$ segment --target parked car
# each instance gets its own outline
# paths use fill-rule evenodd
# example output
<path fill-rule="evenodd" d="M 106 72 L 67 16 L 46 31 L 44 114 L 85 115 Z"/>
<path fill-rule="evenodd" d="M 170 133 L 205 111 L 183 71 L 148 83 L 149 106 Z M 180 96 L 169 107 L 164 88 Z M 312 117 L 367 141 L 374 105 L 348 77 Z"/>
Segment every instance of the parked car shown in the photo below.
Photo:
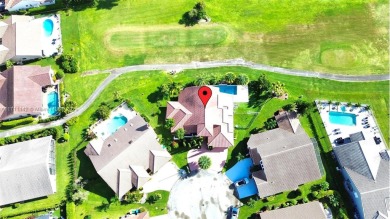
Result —
<path fill-rule="evenodd" d="M 239 214 L 239 209 L 235 207 L 232 206 L 229 208 L 228 217 L 226 218 L 231 219 L 237 219 Z"/>
<path fill-rule="evenodd" d="M 242 180 L 237 181 L 234 183 L 235 187 L 239 187 L 243 185 L 245 185 L 249 183 L 249 179 L 247 178 L 243 178 L 245 179 L 240 179 Z"/>

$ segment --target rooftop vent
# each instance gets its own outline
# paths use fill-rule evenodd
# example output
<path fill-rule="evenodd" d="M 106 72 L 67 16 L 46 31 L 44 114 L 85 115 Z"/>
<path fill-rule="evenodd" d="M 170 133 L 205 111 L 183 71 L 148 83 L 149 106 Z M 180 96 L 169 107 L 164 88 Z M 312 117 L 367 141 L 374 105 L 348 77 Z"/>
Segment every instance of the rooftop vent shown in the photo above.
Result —
<path fill-rule="evenodd" d="M 108 147 L 111 147 L 111 144 L 108 144 Z"/>
<path fill-rule="evenodd" d="M 127 131 L 127 128 L 124 128 L 125 131 Z"/>
<path fill-rule="evenodd" d="M 114 141 L 117 142 L 118 141 L 115 137 Z"/>
<path fill-rule="evenodd" d="M 134 141 L 132 140 L 130 140 L 129 143 L 130 144 Z"/>
<path fill-rule="evenodd" d="M 130 123 L 130 126 L 133 126 L 133 123 Z"/>

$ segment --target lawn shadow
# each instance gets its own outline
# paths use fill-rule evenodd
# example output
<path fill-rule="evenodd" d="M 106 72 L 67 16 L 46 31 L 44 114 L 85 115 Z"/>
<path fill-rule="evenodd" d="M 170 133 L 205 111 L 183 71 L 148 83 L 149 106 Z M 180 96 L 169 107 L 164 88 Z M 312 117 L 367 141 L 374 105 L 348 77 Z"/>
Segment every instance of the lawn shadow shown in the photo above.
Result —
<path fill-rule="evenodd" d="M 87 180 L 87 184 L 85 185 L 84 189 L 92 193 L 96 194 L 105 198 L 108 200 L 109 199 L 115 195 L 113 191 L 111 189 L 97 173 L 92 163 L 85 153 L 84 152 L 85 147 L 83 147 L 76 152 L 77 157 L 80 162 L 78 172 L 78 176 L 80 176 L 85 180 Z"/>
<path fill-rule="evenodd" d="M 225 165 L 225 169 L 227 170 L 234 166 L 239 160 L 237 159 L 237 155 L 240 154 L 246 157 L 247 157 L 246 155 L 248 154 L 247 143 L 249 139 L 249 137 L 246 137 L 237 144 L 234 148 L 231 154 L 231 158 L 227 161 Z"/>
<path fill-rule="evenodd" d="M 100 10 L 104 9 L 106 10 L 110 10 L 114 7 L 119 5 L 118 4 L 119 0 L 100 0 L 97 2 L 96 9 L 96 10 Z"/>

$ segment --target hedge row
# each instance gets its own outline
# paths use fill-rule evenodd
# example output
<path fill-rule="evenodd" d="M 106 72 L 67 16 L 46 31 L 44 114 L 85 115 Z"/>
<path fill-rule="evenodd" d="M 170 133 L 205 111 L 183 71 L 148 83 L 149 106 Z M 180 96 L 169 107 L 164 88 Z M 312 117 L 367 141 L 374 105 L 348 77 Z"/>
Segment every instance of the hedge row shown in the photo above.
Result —
<path fill-rule="evenodd" d="M 29 214 L 33 214 L 42 212 L 46 212 L 56 208 L 59 207 L 60 207 L 61 203 L 57 203 L 45 207 L 37 208 L 33 210 L 29 210 L 25 211 L 21 210 L 16 213 L 13 213 L 1 215 L 1 218 L 14 217 Z M 23 206 L 23 204 L 22 204 L 17 208 L 22 208 Z"/>
<path fill-rule="evenodd" d="M 58 140 L 59 134 L 58 135 L 58 130 L 55 128 L 48 128 L 50 129 L 46 129 L 39 131 L 27 134 L 22 134 L 16 137 L 5 137 L 7 138 L 0 139 L 0 146 L 8 144 L 10 144 L 25 141 L 38 138 L 45 137 L 50 135 L 53 136 L 54 139 Z"/>
<path fill-rule="evenodd" d="M 12 128 L 19 125 L 24 125 L 29 124 L 35 121 L 35 119 L 34 118 L 30 116 L 30 117 L 23 118 L 14 120 L 6 121 L 5 121 L 1 123 L 0 122 L 0 127 L 3 128 Z"/>

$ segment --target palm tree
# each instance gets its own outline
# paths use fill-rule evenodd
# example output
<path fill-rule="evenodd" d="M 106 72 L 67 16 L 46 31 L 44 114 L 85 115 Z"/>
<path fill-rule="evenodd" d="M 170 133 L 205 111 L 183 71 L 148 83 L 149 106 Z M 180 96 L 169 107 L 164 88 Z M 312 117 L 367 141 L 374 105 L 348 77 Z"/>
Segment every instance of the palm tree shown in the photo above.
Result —
<path fill-rule="evenodd" d="M 330 111 L 332 102 L 330 99 L 328 102 L 329 107 L 329 111 Z"/>
<path fill-rule="evenodd" d="M 337 110 L 338 112 L 338 108 L 340 104 L 340 102 L 336 102 L 335 105 L 337 106 Z"/>
<path fill-rule="evenodd" d="M 267 120 L 264 124 L 265 124 L 265 128 L 268 130 L 275 129 L 277 127 L 277 123 L 275 119 L 271 119 Z"/>
<path fill-rule="evenodd" d="M 365 110 L 369 111 L 371 108 L 371 106 L 370 105 L 366 105 L 365 108 Z"/>
<path fill-rule="evenodd" d="M 201 156 L 198 161 L 198 164 L 201 169 L 206 169 L 210 168 L 211 164 L 211 159 L 209 157 L 205 156 Z"/>
<path fill-rule="evenodd" d="M 115 100 L 118 100 L 120 97 L 120 92 L 118 91 L 114 91 L 113 95 L 114 95 Z"/>
<path fill-rule="evenodd" d="M 351 107 L 352 105 L 351 101 L 350 103 L 349 101 L 347 104 L 347 107 Z"/>
<path fill-rule="evenodd" d="M 272 83 L 272 85 L 273 91 L 277 97 L 279 97 L 286 93 L 286 92 L 284 88 L 284 84 L 279 81 L 275 82 L 277 83 Z"/>
<path fill-rule="evenodd" d="M 296 109 L 296 104 L 295 103 L 291 103 L 289 104 L 288 104 L 284 106 L 283 105 L 283 110 L 290 112 L 291 111 L 295 111 Z"/>
<path fill-rule="evenodd" d="M 247 85 L 249 82 L 249 77 L 245 74 L 240 74 L 236 79 L 236 84 L 241 85 Z"/>
<path fill-rule="evenodd" d="M 236 75 L 234 73 L 230 72 L 229 72 L 225 74 L 225 79 L 226 83 L 231 84 L 233 84 L 236 79 Z"/>
<path fill-rule="evenodd" d="M 355 107 L 361 107 L 361 103 L 357 103 L 356 102 Z"/>
<path fill-rule="evenodd" d="M 170 88 L 168 84 L 164 84 L 159 87 L 159 91 L 161 94 L 163 98 L 164 99 L 169 99 L 170 95 Z"/>
<path fill-rule="evenodd" d="M 181 90 L 182 89 L 182 85 L 176 82 L 172 82 L 169 84 L 170 94 L 172 96 L 178 95 L 178 94 Z"/>
<path fill-rule="evenodd" d="M 205 77 L 198 77 L 195 81 L 195 83 L 194 81 L 195 86 L 202 86 L 207 85 L 207 81 L 203 78 Z"/>
<path fill-rule="evenodd" d="M 221 78 L 215 75 L 212 75 L 209 80 L 209 84 L 214 85 L 220 84 L 221 79 L 219 79 Z"/>

